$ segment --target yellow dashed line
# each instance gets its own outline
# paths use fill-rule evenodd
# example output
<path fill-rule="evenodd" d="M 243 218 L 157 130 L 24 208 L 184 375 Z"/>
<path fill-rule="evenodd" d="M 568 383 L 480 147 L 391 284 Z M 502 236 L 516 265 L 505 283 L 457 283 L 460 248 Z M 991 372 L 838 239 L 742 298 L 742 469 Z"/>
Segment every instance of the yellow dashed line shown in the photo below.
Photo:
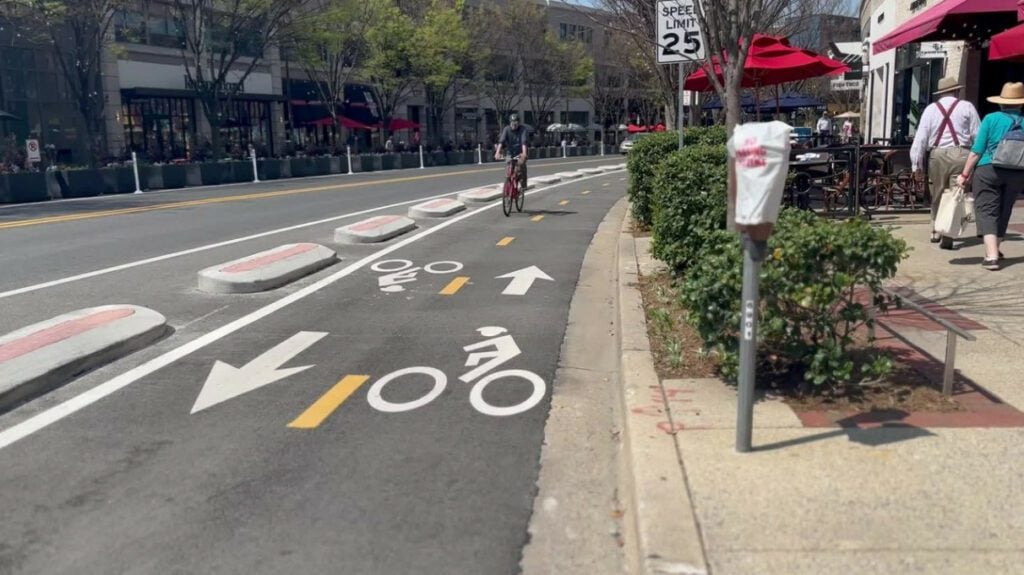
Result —
<path fill-rule="evenodd" d="M 582 194 L 583 195 L 589 195 L 590 193 L 590 192 L 588 189 L 587 191 L 583 191 Z"/>
<path fill-rule="evenodd" d="M 505 237 L 497 243 L 497 247 L 505 247 L 509 245 L 513 242 L 515 238 L 513 237 Z"/>
<path fill-rule="evenodd" d="M 288 424 L 288 428 L 303 429 L 315 429 L 325 420 L 368 380 L 370 376 L 360 375 L 347 375 L 298 417 Z"/>
<path fill-rule="evenodd" d="M 469 281 L 469 277 L 460 276 L 453 279 L 439 294 L 449 296 L 454 295 Z"/>
<path fill-rule="evenodd" d="M 568 200 L 564 200 L 558 203 L 559 206 L 564 206 L 569 204 L 570 203 Z"/>
<path fill-rule="evenodd" d="M 544 219 L 544 215 L 539 215 L 532 218 L 531 221 L 535 222 L 539 222 L 543 220 Z"/>

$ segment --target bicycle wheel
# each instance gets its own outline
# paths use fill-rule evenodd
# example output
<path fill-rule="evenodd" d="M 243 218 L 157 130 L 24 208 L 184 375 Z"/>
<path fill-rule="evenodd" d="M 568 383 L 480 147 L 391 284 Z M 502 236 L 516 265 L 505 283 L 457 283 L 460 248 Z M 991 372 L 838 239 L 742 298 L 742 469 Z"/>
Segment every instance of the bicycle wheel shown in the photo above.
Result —
<path fill-rule="evenodd" d="M 518 185 L 517 187 L 515 198 L 515 205 L 517 212 L 521 213 L 523 210 L 525 199 L 525 189 L 519 189 Z"/>
<path fill-rule="evenodd" d="M 884 192 L 881 188 L 881 184 L 872 184 L 860 191 L 860 208 L 866 211 L 875 211 L 879 206 L 879 202 Z"/>
<path fill-rule="evenodd" d="M 509 178 L 507 178 L 504 185 L 502 204 L 504 214 L 507 218 L 510 216 L 513 202 L 514 185 Z"/>

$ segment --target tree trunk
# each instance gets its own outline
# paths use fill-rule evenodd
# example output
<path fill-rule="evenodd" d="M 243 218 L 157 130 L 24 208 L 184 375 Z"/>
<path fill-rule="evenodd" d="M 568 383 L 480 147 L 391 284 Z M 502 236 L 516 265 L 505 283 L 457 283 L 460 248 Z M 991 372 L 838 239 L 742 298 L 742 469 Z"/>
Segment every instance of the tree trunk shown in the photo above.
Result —
<path fill-rule="evenodd" d="M 726 114 L 726 134 L 731 138 L 734 130 L 739 122 L 741 114 L 740 85 L 742 78 L 741 71 L 730 74 L 728 70 L 724 71 L 726 86 L 725 102 Z M 735 231 L 735 215 L 737 186 L 733 160 L 730 156 L 728 164 L 728 200 L 726 230 Z"/>

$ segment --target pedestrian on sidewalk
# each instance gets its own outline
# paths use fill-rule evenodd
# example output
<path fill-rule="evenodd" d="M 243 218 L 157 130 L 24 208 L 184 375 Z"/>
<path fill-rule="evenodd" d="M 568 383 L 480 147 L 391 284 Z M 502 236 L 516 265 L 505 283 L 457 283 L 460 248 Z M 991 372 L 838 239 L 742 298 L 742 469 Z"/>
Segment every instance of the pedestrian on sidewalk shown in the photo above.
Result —
<path fill-rule="evenodd" d="M 912 169 L 916 177 L 921 177 L 926 163 L 931 199 L 931 243 L 941 243 L 940 248 L 953 249 L 953 238 L 941 237 L 935 229 L 935 223 L 943 191 L 948 188 L 955 177 L 963 172 L 972 145 L 979 130 L 980 118 L 974 104 L 959 97 L 963 86 L 956 77 L 948 77 L 940 80 L 935 94 L 939 99 L 927 106 L 921 116 L 911 150 Z"/>
<path fill-rule="evenodd" d="M 826 146 L 831 144 L 832 122 L 827 110 L 822 112 L 821 117 L 817 120 L 816 128 L 818 135 L 818 146 Z"/>
<path fill-rule="evenodd" d="M 1000 261 L 1004 257 L 999 248 L 1005 237 L 1014 203 L 1024 190 L 1024 166 L 1014 169 L 992 166 L 993 160 L 997 147 L 1011 129 L 1020 128 L 1023 120 L 1022 111 L 1024 104 L 1024 83 L 1005 83 L 1000 94 L 986 99 L 1000 106 L 1000 111 L 988 114 L 982 122 L 964 170 L 957 180 L 962 186 L 973 179 L 977 232 L 984 239 L 985 253 L 982 265 L 985 269 L 995 271 L 1000 268 Z"/>

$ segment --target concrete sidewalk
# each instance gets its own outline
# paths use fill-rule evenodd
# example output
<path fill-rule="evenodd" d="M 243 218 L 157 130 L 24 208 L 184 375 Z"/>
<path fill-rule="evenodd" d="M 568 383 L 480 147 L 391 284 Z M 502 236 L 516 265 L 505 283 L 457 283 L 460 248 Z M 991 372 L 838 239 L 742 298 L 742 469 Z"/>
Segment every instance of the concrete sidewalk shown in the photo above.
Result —
<path fill-rule="evenodd" d="M 989 426 L 982 415 L 972 427 L 893 425 L 810 428 L 783 402 L 761 399 L 755 409 L 754 453 L 741 455 L 734 452 L 736 403 L 733 389 L 716 380 L 667 380 L 624 369 L 624 386 L 660 388 L 647 409 L 626 413 L 627 427 L 650 429 L 656 420 L 670 422 L 656 427 L 674 442 L 682 482 L 637 500 L 639 533 L 644 533 L 644 522 L 658 519 L 642 509 L 685 506 L 692 510 L 698 532 L 672 531 L 678 549 L 700 549 L 708 572 L 715 575 L 816 574 L 1018 574 L 1024 572 L 1024 428 Z M 914 249 L 902 266 L 896 283 L 917 293 L 915 297 L 971 326 L 977 342 L 961 342 L 956 362 L 963 380 L 984 389 L 1007 409 L 1024 408 L 1023 370 L 1024 264 L 1024 243 L 1013 237 L 1004 249 L 1008 266 L 996 273 L 981 269 L 981 247 L 973 246 L 950 252 L 928 243 L 927 215 L 879 219 Z M 941 360 L 946 333 L 923 321 L 892 321 L 886 326 L 911 345 Z M 649 256 L 647 240 L 635 240 L 624 225 L 621 238 L 634 243 L 639 273 L 651 273 L 659 267 Z M 643 311 L 623 306 L 622 333 L 644 327 Z M 649 560 L 640 573 L 701 572 L 692 561 L 693 571 L 659 571 Z M 620 289 L 636 292 L 622 272 L 627 267 L 620 261 Z"/>

